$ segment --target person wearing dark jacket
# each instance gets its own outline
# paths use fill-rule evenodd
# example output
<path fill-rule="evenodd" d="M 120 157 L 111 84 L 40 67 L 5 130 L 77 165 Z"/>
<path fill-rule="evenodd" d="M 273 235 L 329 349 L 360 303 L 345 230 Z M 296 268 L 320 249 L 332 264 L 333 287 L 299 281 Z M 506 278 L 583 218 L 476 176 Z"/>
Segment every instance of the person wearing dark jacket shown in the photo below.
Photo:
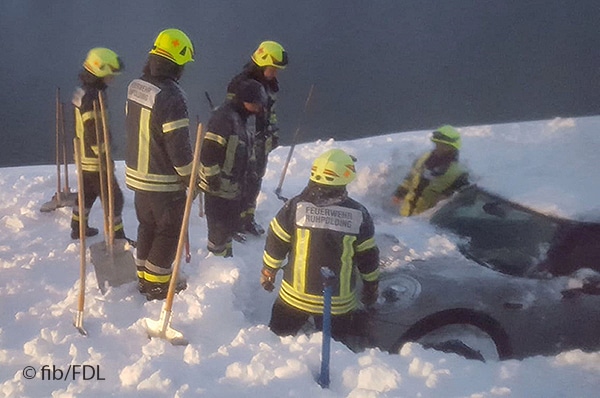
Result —
<path fill-rule="evenodd" d="M 101 192 L 100 163 L 106 164 L 97 137 L 96 124 L 101 125 L 100 114 L 93 111 L 95 102 L 99 113 L 99 93 L 102 92 L 106 107 L 106 94 L 107 85 L 123 68 L 123 63 L 115 52 L 107 48 L 92 48 L 88 53 L 79 76 L 81 84 L 74 92 L 72 101 L 75 111 L 75 132 L 80 141 L 80 149 L 83 175 L 85 219 L 87 220 L 92 207 Z M 113 200 L 114 212 L 114 238 L 119 239 L 125 239 L 122 218 L 122 212 L 124 204 L 124 197 L 114 173 L 110 177 L 110 182 L 114 196 Z M 80 217 L 77 199 L 76 201 L 71 218 L 71 239 L 80 239 L 79 225 Z M 86 222 L 85 236 L 93 236 L 98 234 L 98 228 L 89 227 Z M 104 139 L 102 131 L 98 131 L 102 143 Z"/>
<path fill-rule="evenodd" d="M 312 315 L 317 327 L 321 328 L 324 302 L 321 268 L 326 266 L 335 274 L 336 282 L 333 286 L 331 311 L 332 317 L 332 337 L 342 341 L 345 337 L 356 333 L 356 324 L 353 316 L 359 306 L 357 277 L 362 280 L 362 294 L 360 299 L 365 306 L 373 305 L 378 297 L 379 264 L 379 251 L 374 238 L 374 226 L 371 216 L 365 207 L 348 196 L 346 187 L 356 176 L 353 158 L 342 150 L 332 149 L 319 156 L 313 163 L 308 186 L 297 196 L 289 200 L 279 211 L 269 225 L 265 246 L 260 281 L 265 290 L 273 291 L 277 271 L 283 268 L 283 277 L 278 297 L 273 305 L 269 328 L 279 336 L 296 334 Z"/>
<path fill-rule="evenodd" d="M 200 179 L 199 188 L 206 193 L 204 202 L 208 231 L 207 249 L 214 255 L 228 257 L 233 256 L 232 239 L 239 227 L 240 203 L 251 173 L 255 173 L 254 136 L 247 131 L 247 121 L 250 116 L 262 113 L 267 102 L 267 95 L 262 85 L 253 79 L 241 83 L 234 98 L 227 100 L 215 112 L 209 120 L 200 156 Z"/>
<path fill-rule="evenodd" d="M 459 161 L 459 151 L 461 147 L 461 138 L 459 132 L 451 126 L 445 125 L 434 131 L 430 140 L 435 143 L 435 150 L 426 153 L 416 160 L 410 172 L 396 190 L 392 199 L 394 203 L 400 206 L 400 214 L 405 217 L 419 214 L 435 206 L 439 201 L 448 197 L 461 188 L 469 184 L 469 176 L 467 170 Z"/>
<path fill-rule="evenodd" d="M 264 228 L 255 221 L 255 212 L 263 178 L 266 170 L 269 153 L 278 146 L 279 136 L 275 106 L 276 97 L 279 90 L 279 83 L 277 77 L 278 71 L 285 69 L 288 63 L 287 53 L 279 43 L 272 41 L 263 41 L 251 56 L 251 61 L 244 66 L 242 71 L 231 80 L 227 88 L 227 98 L 234 98 L 241 83 L 250 80 L 254 80 L 262 84 L 268 97 L 264 113 L 255 115 L 254 142 L 256 161 L 256 172 L 250 175 L 246 190 L 243 195 L 241 205 L 241 216 L 240 232 L 247 232 L 257 236 L 264 233 Z"/>
<path fill-rule="evenodd" d="M 149 55 L 141 78 L 133 80 L 128 87 L 126 109 L 127 141 L 126 158 L 126 185 L 135 192 L 134 197 L 136 215 L 139 223 L 138 230 L 136 262 L 138 279 L 138 289 L 149 300 L 165 299 L 172 274 L 172 264 L 174 260 L 186 202 L 186 189 L 191 174 L 193 158 L 189 132 L 189 119 L 185 94 L 178 83 L 186 64 L 193 61 L 194 53 L 193 44 L 185 33 L 177 29 L 166 29 L 159 34 Z M 177 285 L 178 291 L 187 287 L 182 279 Z"/>

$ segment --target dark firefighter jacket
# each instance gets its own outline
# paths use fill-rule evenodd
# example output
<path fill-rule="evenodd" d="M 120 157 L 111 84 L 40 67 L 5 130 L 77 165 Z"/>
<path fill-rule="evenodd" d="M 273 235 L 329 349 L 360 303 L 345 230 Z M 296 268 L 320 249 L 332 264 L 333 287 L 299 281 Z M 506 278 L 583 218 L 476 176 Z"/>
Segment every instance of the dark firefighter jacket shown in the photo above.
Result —
<path fill-rule="evenodd" d="M 185 95 L 174 78 L 166 77 L 157 77 L 144 74 L 143 78 L 133 80 L 128 87 L 126 110 L 127 139 L 126 162 L 126 183 L 129 188 L 136 191 L 165 192 L 186 190 L 185 182 L 191 173 L 193 159 L 189 133 L 189 120 Z"/>
<path fill-rule="evenodd" d="M 262 150 L 264 145 L 265 156 L 278 146 L 279 136 L 275 107 L 276 97 L 279 90 L 279 84 L 276 78 L 269 80 L 265 79 L 261 68 L 257 66 L 251 61 L 244 66 L 243 71 L 234 77 L 227 86 L 227 98 L 232 99 L 243 81 L 253 79 L 262 84 L 268 97 L 268 102 L 264 113 L 255 117 L 255 139 Z"/>
<path fill-rule="evenodd" d="M 99 157 L 100 152 L 97 139 L 96 122 L 99 127 L 102 126 L 99 104 L 97 110 L 98 114 L 96 119 L 94 109 L 94 101 L 98 104 L 99 96 L 99 92 L 105 90 L 106 86 L 103 81 L 84 70 L 80 73 L 79 77 L 82 82 L 81 86 L 77 87 L 73 95 L 72 101 L 75 111 L 75 132 L 77 137 L 80 138 L 80 147 L 82 170 L 90 172 L 100 172 Z M 99 128 L 100 142 L 103 142 L 103 130 Z M 105 106 L 107 109 L 106 97 L 104 95 Z"/>
<path fill-rule="evenodd" d="M 364 206 L 347 196 L 345 189 L 334 191 L 325 189 L 311 182 L 301 194 L 289 200 L 270 223 L 263 256 L 263 266 L 277 270 L 283 267 L 284 273 L 282 284 L 279 294 L 282 300 L 294 307 L 307 312 L 317 314 L 323 314 L 323 288 L 320 267 L 329 267 L 337 276 L 337 285 L 333 286 L 332 315 L 340 315 L 353 311 L 358 305 L 358 299 L 356 283 L 357 269 L 364 282 L 377 282 L 379 277 L 378 263 L 379 252 L 374 237 L 374 225 L 369 213 Z M 288 256 L 287 265 L 283 266 L 286 256 Z"/>
<path fill-rule="evenodd" d="M 206 193 L 226 199 L 235 199 L 240 197 L 245 186 L 248 174 L 254 171 L 253 137 L 247 131 L 246 125 L 249 114 L 241 104 L 235 100 L 228 100 L 215 111 L 208 124 L 200 155 L 200 188 Z"/>
<path fill-rule="evenodd" d="M 396 196 L 404 198 L 400 211 L 401 216 L 409 216 L 419 214 L 430 208 L 434 207 L 439 201 L 449 196 L 454 192 L 463 186 L 468 184 L 468 173 L 458 161 L 458 153 L 456 152 L 446 156 L 436 156 L 434 150 L 423 155 L 413 164 L 413 168 L 403 182 L 396 191 Z"/>

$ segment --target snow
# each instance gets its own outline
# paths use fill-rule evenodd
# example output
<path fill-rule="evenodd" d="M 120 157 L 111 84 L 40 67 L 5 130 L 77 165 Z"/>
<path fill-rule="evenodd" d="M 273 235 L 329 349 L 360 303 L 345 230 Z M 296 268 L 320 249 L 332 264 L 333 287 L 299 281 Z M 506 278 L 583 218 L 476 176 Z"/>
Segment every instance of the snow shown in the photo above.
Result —
<path fill-rule="evenodd" d="M 281 338 L 272 334 L 266 326 L 276 294 L 263 291 L 258 283 L 264 239 L 250 237 L 245 244 L 234 243 L 234 259 L 206 258 L 206 220 L 199 217 L 196 203 L 190 222 L 192 262 L 181 266 L 187 276 L 189 287 L 174 298 L 172 326 L 189 340 L 188 346 L 174 346 L 159 338 L 148 339 L 142 319 L 159 319 L 163 302 L 147 302 L 136 290 L 135 282 L 110 289 L 103 296 L 97 286 L 93 267 L 88 263 L 85 291 L 84 326 L 89 336 L 81 336 L 72 325 L 78 302 L 79 245 L 69 238 L 71 209 L 62 208 L 50 213 L 39 213 L 39 206 L 50 199 L 56 188 L 56 167 L 49 165 L 0 169 L 0 397 L 197 397 L 478 397 L 595 397 L 600 386 L 600 352 L 587 353 L 576 350 L 553 356 L 484 363 L 425 349 L 417 344 L 406 344 L 397 356 L 373 348 L 356 354 L 337 342 L 331 342 L 331 388 L 323 389 L 314 381 L 320 369 L 321 333 Z M 597 181 L 600 116 L 460 128 L 464 139 L 461 156 L 478 184 L 550 214 L 581 219 L 600 219 L 600 186 Z M 418 154 L 431 148 L 428 131 L 414 131 L 341 142 L 332 139 L 297 145 L 282 188 L 284 196 L 292 197 L 305 186 L 313 158 L 331 147 L 339 147 L 357 156 L 358 179 L 349 186 L 350 195 L 367 206 L 375 219 L 377 231 L 395 234 L 405 249 L 404 260 L 458 252 L 452 237 L 437 234 L 422 217 L 401 219 L 390 205 L 389 197 Z M 280 147 L 271 154 L 256 217 L 265 227 L 283 203 L 273 194 L 290 147 Z M 116 168 L 125 196 L 124 222 L 127 234 L 135 238 L 136 226 L 132 194 L 123 184 L 124 163 L 119 161 Z M 91 225 L 101 228 L 102 216 L 98 202 L 91 213 Z M 69 372 L 62 380 L 48 380 L 49 375 Z M 88 373 L 74 376 L 74 364 Z M 87 245 L 104 240 L 99 236 L 89 239 Z M 71 164 L 71 186 L 76 176 Z M 25 378 L 33 370 L 36 378 Z"/>

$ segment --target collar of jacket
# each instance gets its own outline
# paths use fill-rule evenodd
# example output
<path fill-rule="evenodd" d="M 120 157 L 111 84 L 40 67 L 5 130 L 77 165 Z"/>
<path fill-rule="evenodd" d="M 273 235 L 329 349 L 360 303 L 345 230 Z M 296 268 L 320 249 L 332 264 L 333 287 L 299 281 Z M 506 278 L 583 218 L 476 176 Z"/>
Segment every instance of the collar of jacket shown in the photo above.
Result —
<path fill-rule="evenodd" d="M 99 91 L 104 90 L 108 87 L 107 86 L 104 81 L 104 79 L 95 76 L 88 71 L 83 68 L 79 74 L 79 78 L 83 85 L 88 87 L 93 88 Z"/>
<path fill-rule="evenodd" d="M 301 199 L 308 201 L 318 206 L 329 206 L 341 203 L 348 198 L 346 187 L 340 187 L 326 186 L 318 184 L 313 181 L 310 181 L 300 195 Z"/>
<path fill-rule="evenodd" d="M 277 77 L 271 80 L 268 80 L 264 78 L 263 70 L 260 66 L 259 68 L 252 60 L 245 65 L 243 69 L 243 73 L 249 78 L 251 78 L 259 82 L 269 89 L 270 91 L 275 93 L 279 91 L 279 86 Z"/>

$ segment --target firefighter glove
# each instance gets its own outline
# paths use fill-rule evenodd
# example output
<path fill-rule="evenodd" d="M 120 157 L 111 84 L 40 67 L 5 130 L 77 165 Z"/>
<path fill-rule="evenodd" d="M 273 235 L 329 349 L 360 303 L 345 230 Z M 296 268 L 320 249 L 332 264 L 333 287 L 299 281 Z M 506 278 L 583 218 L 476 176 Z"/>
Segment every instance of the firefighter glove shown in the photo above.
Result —
<path fill-rule="evenodd" d="M 274 285 L 276 274 L 277 271 L 269 268 L 267 267 L 263 267 L 261 271 L 260 283 L 265 290 L 270 292 L 274 290 Z"/>

